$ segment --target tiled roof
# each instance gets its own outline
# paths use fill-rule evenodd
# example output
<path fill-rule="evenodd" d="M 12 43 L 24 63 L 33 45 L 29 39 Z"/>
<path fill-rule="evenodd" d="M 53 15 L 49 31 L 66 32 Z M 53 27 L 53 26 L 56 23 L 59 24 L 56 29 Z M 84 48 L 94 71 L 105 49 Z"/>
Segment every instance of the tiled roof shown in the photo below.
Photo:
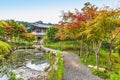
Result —
<path fill-rule="evenodd" d="M 48 24 L 40 23 L 34 23 L 32 24 L 36 27 L 47 28 L 48 28 L 52 26 L 52 24 Z"/>

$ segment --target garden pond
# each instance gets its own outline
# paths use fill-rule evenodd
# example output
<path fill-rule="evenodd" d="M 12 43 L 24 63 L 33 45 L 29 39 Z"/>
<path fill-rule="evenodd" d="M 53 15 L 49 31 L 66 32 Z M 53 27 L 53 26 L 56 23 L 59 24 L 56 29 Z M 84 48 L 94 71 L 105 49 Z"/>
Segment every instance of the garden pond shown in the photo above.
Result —
<path fill-rule="evenodd" d="M 18 80 L 42 80 L 42 78 L 44 78 L 48 76 L 48 74 L 47 70 L 49 69 L 50 65 L 50 63 L 46 60 L 45 55 L 45 53 L 40 51 L 36 49 L 21 49 L 17 50 L 12 53 L 11 54 L 8 58 L 9 59 L 5 59 L 2 63 L 1 65 L 0 63 L 0 80 L 15 80 L 13 79 Z"/>

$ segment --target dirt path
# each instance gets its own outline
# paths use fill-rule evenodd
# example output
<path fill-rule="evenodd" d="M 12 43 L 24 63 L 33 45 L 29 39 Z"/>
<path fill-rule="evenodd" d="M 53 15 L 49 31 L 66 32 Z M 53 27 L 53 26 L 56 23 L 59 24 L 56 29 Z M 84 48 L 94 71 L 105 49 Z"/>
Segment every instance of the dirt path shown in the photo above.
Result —
<path fill-rule="evenodd" d="M 63 52 L 63 58 L 65 62 L 65 73 L 63 79 L 64 80 L 104 80 L 102 79 L 101 79 L 98 77 L 92 74 L 92 72 L 88 69 L 90 68 L 88 68 L 82 64 L 81 64 L 78 56 L 77 55 L 66 52 Z"/>

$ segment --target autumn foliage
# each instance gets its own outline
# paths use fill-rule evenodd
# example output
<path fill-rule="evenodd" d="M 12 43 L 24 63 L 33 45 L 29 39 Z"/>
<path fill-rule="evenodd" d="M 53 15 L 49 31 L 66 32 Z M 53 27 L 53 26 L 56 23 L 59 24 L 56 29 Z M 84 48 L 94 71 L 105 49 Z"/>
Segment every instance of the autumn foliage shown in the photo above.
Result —
<path fill-rule="evenodd" d="M 28 33 L 26 33 L 22 35 L 22 38 L 26 40 L 27 41 L 33 41 L 37 39 L 36 35 Z"/>
<path fill-rule="evenodd" d="M 96 64 L 98 70 L 99 68 L 99 58 L 101 46 L 104 46 L 103 43 L 104 42 L 107 40 L 108 45 L 109 43 L 109 49 L 108 47 L 109 53 L 110 70 L 111 68 L 112 70 L 112 62 L 111 57 L 113 46 L 117 45 L 116 46 L 116 50 L 117 49 L 119 53 L 120 51 L 120 47 L 118 46 L 120 43 L 120 29 L 119 31 L 120 23 L 120 10 L 118 9 L 111 9 L 107 7 L 99 8 L 94 5 L 93 5 L 88 2 L 86 3 L 85 3 L 83 8 L 82 8 L 80 12 L 79 10 L 75 9 L 75 12 L 69 12 L 71 11 L 65 12 L 63 11 L 61 18 L 61 20 L 58 24 L 57 26 L 58 28 L 58 32 L 55 37 L 56 38 L 59 40 L 71 40 L 75 43 L 72 44 L 76 46 L 75 44 L 76 42 L 78 46 L 79 45 L 80 52 L 79 55 L 81 58 L 83 51 L 87 50 L 91 47 L 96 56 Z M 91 51 L 86 51 L 86 63 L 87 61 L 88 56 L 90 52 Z"/>

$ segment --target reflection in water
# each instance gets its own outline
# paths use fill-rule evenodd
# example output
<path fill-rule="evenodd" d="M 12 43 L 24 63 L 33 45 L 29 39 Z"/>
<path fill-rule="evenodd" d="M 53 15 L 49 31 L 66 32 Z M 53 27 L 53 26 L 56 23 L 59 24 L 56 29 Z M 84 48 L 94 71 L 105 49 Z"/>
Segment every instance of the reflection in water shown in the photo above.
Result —
<path fill-rule="evenodd" d="M 40 71 L 44 71 L 45 69 L 45 68 L 49 67 L 49 64 L 48 63 L 36 64 L 33 63 L 33 65 L 31 61 L 28 61 L 26 65 L 26 67 L 27 67 L 34 70 Z"/>
<path fill-rule="evenodd" d="M 6 75 L 3 75 L 0 79 L 1 80 L 8 80 L 10 78 Z"/>

